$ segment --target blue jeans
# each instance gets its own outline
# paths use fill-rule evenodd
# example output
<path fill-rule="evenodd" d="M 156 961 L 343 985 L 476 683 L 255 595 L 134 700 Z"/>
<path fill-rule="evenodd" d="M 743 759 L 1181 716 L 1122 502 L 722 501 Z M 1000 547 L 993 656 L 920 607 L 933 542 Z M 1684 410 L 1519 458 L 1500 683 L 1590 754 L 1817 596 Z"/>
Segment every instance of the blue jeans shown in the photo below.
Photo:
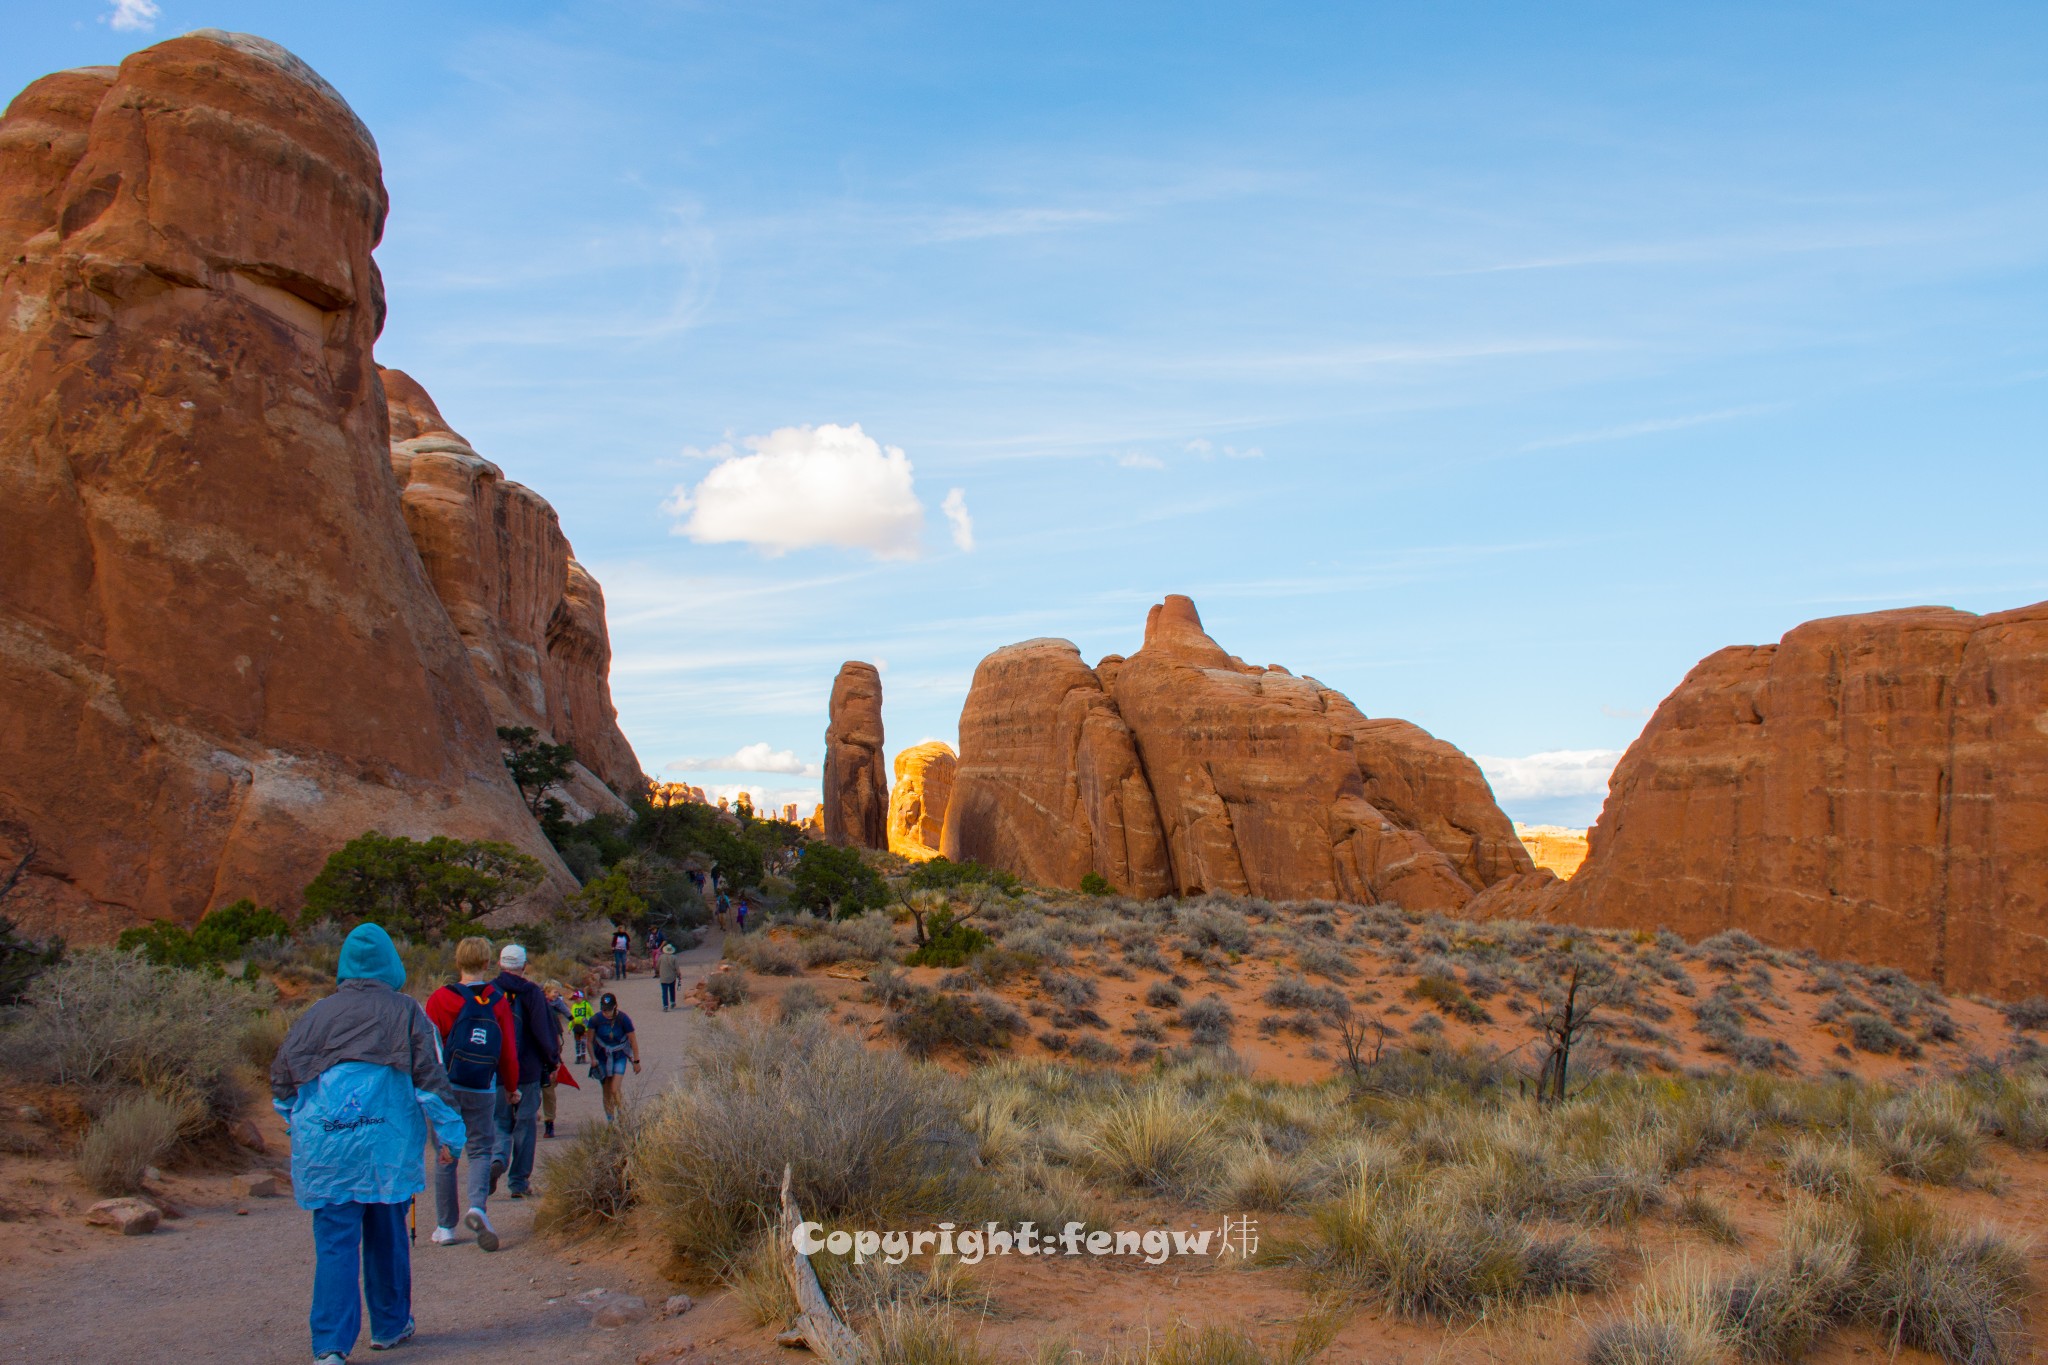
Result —
<path fill-rule="evenodd" d="M 624 979 L 626 974 L 627 952 L 619 950 L 613 950 L 614 966 L 613 979 Z"/>
<path fill-rule="evenodd" d="M 660 985 L 662 1007 L 666 1009 L 675 1006 L 677 995 L 677 981 L 662 981 Z"/>
<path fill-rule="evenodd" d="M 449 1229 L 457 1227 L 466 1208 L 486 1209 L 489 1187 L 489 1172 L 496 1150 L 496 1090 L 484 1091 L 451 1086 L 466 1130 L 465 1146 L 455 1161 L 444 1162 L 434 1155 L 434 1185 L 437 1226 Z M 463 1187 L 467 1202 L 458 1204 L 458 1164 L 465 1155 L 470 1163 Z"/>
<path fill-rule="evenodd" d="M 361 1329 L 363 1299 L 368 1298 L 372 1341 L 393 1341 L 411 1320 L 411 1280 L 407 1221 L 408 1203 L 346 1203 L 313 1210 L 316 1262 L 312 1303 L 309 1319 L 314 1357 L 331 1352 L 346 1356 L 353 1350 Z"/>
<path fill-rule="evenodd" d="M 501 1089 L 494 1093 L 497 1137 L 495 1158 L 506 1162 L 508 1190 L 512 1193 L 524 1193 L 529 1185 L 535 1160 L 537 1123 L 542 1087 L 537 1080 L 521 1087 L 521 1098 L 516 1110 L 508 1103 L 506 1092 Z"/>

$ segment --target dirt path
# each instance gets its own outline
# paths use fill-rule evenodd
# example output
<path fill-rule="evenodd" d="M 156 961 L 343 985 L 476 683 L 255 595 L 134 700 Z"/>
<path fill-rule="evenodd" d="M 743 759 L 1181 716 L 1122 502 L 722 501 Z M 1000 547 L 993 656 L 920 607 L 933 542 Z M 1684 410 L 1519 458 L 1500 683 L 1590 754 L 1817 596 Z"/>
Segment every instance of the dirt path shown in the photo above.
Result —
<path fill-rule="evenodd" d="M 311 1357 L 306 1321 L 312 1274 L 311 1216 L 288 1199 L 240 1200 L 212 1207 L 192 1206 L 146 1239 L 119 1239 L 95 1229 L 50 1240 L 52 1255 L 17 1257 L 0 1293 L 0 1361 L 81 1362 L 179 1360 L 238 1365 L 301 1365 Z M 467 1242 L 449 1248 L 430 1245 L 433 1201 L 430 1187 L 420 1200 L 420 1228 L 413 1254 L 416 1341 L 388 1357 L 368 1352 L 367 1329 L 354 1358 L 413 1362 L 628 1362 L 678 1336 L 676 1322 L 595 1331 L 573 1296 L 597 1286 L 642 1294 L 656 1310 L 667 1291 L 650 1269 L 592 1264 L 532 1235 L 533 1202 L 495 1198 L 490 1209 L 505 1246 L 489 1255 Z M 638 1029 L 645 1068 L 626 1082 L 629 1100 L 645 1100 L 671 1084 L 679 1072 L 683 1042 L 703 1017 L 690 1008 L 661 1013 L 657 988 L 640 957 L 641 973 L 613 986 Z M 596 1083 L 581 1075 L 582 1090 L 561 1089 L 557 1131 L 565 1136 L 602 1117 Z M 683 955 L 682 990 L 716 964 L 722 942 L 715 930 L 705 944 Z M 539 1144 L 543 1163 L 562 1139 Z"/>

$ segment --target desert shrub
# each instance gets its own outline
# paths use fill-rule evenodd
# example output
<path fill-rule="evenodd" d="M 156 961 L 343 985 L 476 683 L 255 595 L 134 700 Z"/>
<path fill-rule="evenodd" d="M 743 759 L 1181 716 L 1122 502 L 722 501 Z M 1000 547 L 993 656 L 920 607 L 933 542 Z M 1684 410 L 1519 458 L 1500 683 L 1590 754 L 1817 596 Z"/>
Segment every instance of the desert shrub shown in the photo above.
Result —
<path fill-rule="evenodd" d="M 555 1148 L 536 1176 L 540 1195 L 534 1225 L 544 1231 L 587 1233 L 617 1226 L 634 1204 L 631 1160 L 640 1129 L 635 1110 L 622 1121 L 588 1124 L 571 1140 Z"/>
<path fill-rule="evenodd" d="M 1675 1210 L 1676 1215 L 1681 1222 L 1697 1230 L 1712 1241 L 1729 1246 L 1741 1245 L 1743 1238 L 1726 1205 L 1701 1189 L 1694 1188 L 1681 1195 Z"/>
<path fill-rule="evenodd" d="M 889 1029 L 912 1055 L 922 1058 L 944 1048 L 955 1048 L 972 1059 L 984 1052 L 1007 1047 L 1012 1036 L 1023 1029 L 1023 1020 L 1013 1009 L 992 997 L 975 998 L 944 992 L 923 992 L 912 997 L 889 1020 Z"/>
<path fill-rule="evenodd" d="M 954 1315 L 942 1305 L 896 1303 L 884 1307 L 873 1315 L 862 1337 L 865 1348 L 861 1358 L 876 1365 L 994 1365 L 995 1357 L 961 1329 Z"/>
<path fill-rule="evenodd" d="M 1040 992 L 1053 1003 L 1069 1007 L 1080 1007 L 1092 1004 L 1099 998 L 1099 991 L 1094 982 L 1087 978 L 1054 971 L 1042 971 L 1039 976 Z"/>
<path fill-rule="evenodd" d="M 1917 1053 L 1919 1049 L 1890 1021 L 1874 1013 L 1859 1011 L 1847 1014 L 1843 1022 L 1849 1030 L 1853 1046 L 1860 1050 L 1880 1054 Z"/>
<path fill-rule="evenodd" d="M 2003 1006 L 2003 1012 L 2011 1027 L 2020 1031 L 2032 1031 L 2048 1027 L 2048 997 L 2037 994 L 2022 1000 L 2008 1003 Z"/>
<path fill-rule="evenodd" d="M 598 919 L 611 923 L 626 925 L 636 930 L 643 928 L 648 922 L 651 906 L 635 888 L 625 867 L 616 867 L 589 880 L 567 898 L 571 913 L 579 918 Z"/>
<path fill-rule="evenodd" d="M 1213 1323 L 1198 1328 L 1176 1322 L 1156 1344 L 1148 1342 L 1142 1353 L 1132 1352 L 1113 1359 L 1105 1357 L 1102 1365 L 1308 1365 L 1325 1353 L 1343 1319 L 1332 1312 L 1316 1312 L 1303 1316 L 1290 1340 L 1273 1348 L 1262 1347 L 1244 1328 Z M 1064 1349 L 1057 1358 L 1043 1353 L 1038 1359 L 1038 1365 L 1069 1361 L 1075 1353 Z"/>
<path fill-rule="evenodd" d="M 1584 1358 L 1588 1365 L 1723 1365 L 1727 1358 L 1727 1344 L 1712 1283 L 1698 1277 L 1675 1276 L 1650 1282 L 1637 1291 L 1630 1313 L 1595 1325 L 1587 1336 Z"/>
<path fill-rule="evenodd" d="M 1195 903 L 1182 908 L 1178 916 L 1179 925 L 1191 943 L 1200 948 L 1210 948 L 1226 953 L 1242 954 L 1250 951 L 1252 946 L 1251 926 L 1243 914 L 1220 905 Z"/>
<path fill-rule="evenodd" d="M 1099 1064 L 1117 1063 L 1123 1060 L 1123 1052 L 1113 1044 L 1102 1038 L 1090 1034 L 1079 1037 L 1073 1044 L 1070 1052 L 1077 1060 Z"/>
<path fill-rule="evenodd" d="M 1187 1195 L 1211 1179 L 1221 1153 L 1216 1121 L 1198 1099 L 1171 1085 L 1155 1084 L 1119 1098 L 1102 1112 L 1089 1132 L 1086 1162 L 1097 1175 L 1133 1190 Z"/>
<path fill-rule="evenodd" d="M 858 849 L 819 842 L 806 843 L 791 878 L 794 889 L 793 898 L 797 905 L 814 913 L 842 916 L 884 907 L 889 899 L 887 887 L 879 872 L 864 861 Z"/>
<path fill-rule="evenodd" d="M 1439 973 L 1429 973 L 1419 977 L 1410 991 L 1411 996 L 1430 1002 L 1443 1014 L 1473 1023 L 1486 1022 L 1489 1017 L 1485 1011 L 1451 975 Z"/>
<path fill-rule="evenodd" d="M 1182 995 L 1179 989 L 1166 981 L 1155 981 L 1148 986 L 1144 998 L 1146 1004 L 1154 1008 L 1176 1008 L 1182 1003 Z"/>
<path fill-rule="evenodd" d="M 989 935 L 977 927 L 959 921 L 951 909 L 942 907 L 931 914 L 926 926 L 926 941 L 904 958 L 906 965 L 916 966 L 959 967 L 971 956 L 992 946 Z"/>
<path fill-rule="evenodd" d="M 1985 1131 L 2024 1151 L 2048 1150 L 2048 1074 L 2008 1073 L 1986 1066 L 1965 1078 L 1966 1091 L 1976 1104 L 1979 1125 Z"/>
<path fill-rule="evenodd" d="M 829 1012 L 832 1003 L 817 988 L 806 983 L 798 983 L 786 989 L 780 998 L 778 1012 L 779 1020 L 786 1024 L 799 1020 L 807 1015 Z"/>
<path fill-rule="evenodd" d="M 2028 1292 L 2026 1251 L 1992 1228 L 1960 1229 L 1915 1199 L 1871 1201 L 1858 1211 L 1855 1230 L 1857 1263 L 1849 1300 L 1855 1314 L 1888 1337 L 1893 1350 L 1909 1345 L 1955 1362 L 2017 1362 L 2023 1355 L 2021 1304 Z"/>
<path fill-rule="evenodd" d="M 1107 896 L 1115 893 L 1115 888 L 1101 873 L 1091 872 L 1084 875 L 1079 884 L 1079 890 L 1084 894 L 1092 896 Z"/>
<path fill-rule="evenodd" d="M 1022 889 L 1022 881 L 1015 874 L 971 861 L 955 862 L 939 856 L 911 870 L 904 878 L 905 888 L 912 890 L 949 890 L 986 886 L 1013 896 Z"/>
<path fill-rule="evenodd" d="M 849 960 L 879 962 L 893 961 L 895 954 L 895 929 L 886 913 L 869 911 L 857 916 L 820 924 L 800 943 L 805 965 L 813 967 Z"/>
<path fill-rule="evenodd" d="M 1220 1047 L 1228 1044 L 1234 1024 L 1234 1014 L 1220 997 L 1212 996 L 1187 1006 L 1181 1010 L 1178 1019 L 1179 1025 L 1190 1031 L 1190 1041 L 1197 1046 Z"/>
<path fill-rule="evenodd" d="M 739 962 L 755 973 L 770 976 L 797 976 L 803 971 L 803 952 L 797 944 L 761 933 L 745 935 L 727 935 L 722 955 L 729 959 Z"/>
<path fill-rule="evenodd" d="M 1340 991 L 1330 987 L 1315 987 L 1299 976 L 1279 976 L 1271 983 L 1263 995 L 1264 1002 L 1273 1008 L 1311 1011 L 1332 1016 L 1339 1016 L 1349 1013 L 1349 1003 Z"/>
<path fill-rule="evenodd" d="M 739 973 L 714 971 L 705 977 L 703 987 L 708 998 L 721 1008 L 735 1007 L 744 1004 L 751 993 L 746 977 Z"/>
<path fill-rule="evenodd" d="M 1047 1031 L 1040 1034 L 1038 1038 L 1040 1045 L 1050 1052 L 1057 1054 L 1064 1054 L 1069 1050 L 1072 1040 L 1068 1034 L 1058 1031 Z"/>
<path fill-rule="evenodd" d="M 241 1031 L 239 1046 L 243 1059 L 260 1073 L 267 1075 L 296 1015 L 273 1009 L 252 1015 Z"/>
<path fill-rule="evenodd" d="M 162 1161 L 172 1152 L 186 1132 L 205 1119 L 189 1101 L 181 1104 L 154 1094 L 127 1095 L 115 1101 L 89 1129 L 79 1151 L 76 1164 L 81 1177 L 92 1190 L 105 1195 L 128 1195 L 142 1189 L 146 1170 Z"/>
<path fill-rule="evenodd" d="M 63 959 L 66 947 L 60 937 L 40 942 L 20 937 L 13 919 L 0 914 L 0 1009 L 10 1008 L 21 1000 L 36 977 Z"/>
<path fill-rule="evenodd" d="M 865 998 L 892 1008 L 915 998 L 921 990 L 900 972 L 886 966 L 879 966 L 868 974 L 868 983 L 863 993 Z"/>
<path fill-rule="evenodd" d="M 1164 973 L 1170 970 L 1170 966 L 1155 942 L 1149 939 L 1128 939 L 1122 945 L 1122 951 L 1126 961 L 1133 966 Z"/>
<path fill-rule="evenodd" d="M 1356 977 L 1358 971 L 1340 948 L 1311 943 L 1302 945 L 1296 949 L 1296 961 L 1302 972 L 1308 975 L 1321 976 L 1334 981 L 1347 981 Z"/>
<path fill-rule="evenodd" d="M 195 1098 L 212 1117 L 224 1120 L 238 1108 L 242 1095 L 232 1073 L 240 1060 L 243 1028 L 272 998 L 267 987 L 253 987 L 227 978 L 150 964 L 140 953 L 101 948 L 81 950 L 36 978 L 0 1045 L 11 1068 L 62 1083 L 126 1086 L 152 1091 L 174 1102 Z"/>
<path fill-rule="evenodd" d="M 1788 1141 L 1784 1151 L 1785 1178 L 1790 1186 L 1814 1194 L 1843 1199 L 1864 1197 L 1874 1188 L 1877 1172 L 1874 1162 L 1856 1147 L 1852 1140 L 1838 1136 L 1798 1135 Z"/>
<path fill-rule="evenodd" d="M 634 1187 L 679 1259 L 729 1264 L 772 1219 L 785 1164 L 794 1171 L 794 1190 L 806 1217 L 865 1226 L 902 1226 L 929 1216 L 969 1216 L 979 1203 L 969 1177 L 969 1148 L 950 1104 L 951 1089 L 942 1076 L 918 1071 L 894 1053 L 876 1052 L 809 1021 L 742 1034 L 714 1023 L 693 1042 L 681 1082 L 649 1107 L 632 1167 Z"/>
<path fill-rule="evenodd" d="M 541 882 L 543 871 L 539 861 L 504 842 L 467 841 L 438 836 L 422 841 L 370 831 L 358 836 L 333 853 L 305 891 L 304 921 L 372 922 L 408 936 L 438 939 L 449 921 L 481 920 Z"/>
<path fill-rule="evenodd" d="M 1948 1085 L 1925 1087 L 1883 1102 L 1870 1113 L 1870 1146 L 1886 1171 L 1904 1178 L 1934 1185 L 1954 1185 L 1966 1179 L 1982 1159 L 1982 1139 L 1974 1110 L 1961 1089 Z"/>

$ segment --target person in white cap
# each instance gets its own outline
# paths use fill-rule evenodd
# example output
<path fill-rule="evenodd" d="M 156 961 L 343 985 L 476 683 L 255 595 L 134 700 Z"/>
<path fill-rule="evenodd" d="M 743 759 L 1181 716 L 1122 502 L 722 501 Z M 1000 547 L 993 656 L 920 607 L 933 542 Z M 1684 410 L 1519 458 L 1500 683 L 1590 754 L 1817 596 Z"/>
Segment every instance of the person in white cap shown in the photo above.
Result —
<path fill-rule="evenodd" d="M 492 1169 L 494 1190 L 497 1175 L 506 1176 L 510 1199 L 519 1200 L 527 1197 L 535 1158 L 538 1112 L 544 1080 L 553 1077 L 560 1065 L 560 1036 L 541 987 L 525 978 L 528 956 L 523 946 L 509 942 L 499 953 L 500 974 L 493 983 L 511 1002 L 519 1061 L 519 1102 L 514 1106 L 505 1090 L 499 1091 L 496 1112 L 498 1142 Z"/>

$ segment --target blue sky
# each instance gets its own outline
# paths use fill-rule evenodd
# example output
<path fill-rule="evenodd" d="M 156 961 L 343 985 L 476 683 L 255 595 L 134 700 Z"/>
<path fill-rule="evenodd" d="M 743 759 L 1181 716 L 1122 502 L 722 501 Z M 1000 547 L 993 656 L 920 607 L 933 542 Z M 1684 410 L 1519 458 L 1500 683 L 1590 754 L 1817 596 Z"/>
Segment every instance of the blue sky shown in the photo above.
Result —
<path fill-rule="evenodd" d="M 1539 5 L 285 4 L 16 0 L 0 65 L 8 89 L 202 25 L 258 32 L 295 49 L 339 87 L 378 136 L 393 207 L 381 258 L 392 307 L 379 358 L 414 373 L 477 448 L 550 498 L 609 597 L 621 721 L 650 771 L 811 802 L 832 673 L 848 657 L 882 665 L 890 748 L 953 734 L 974 663 L 1005 642 L 1058 634 L 1091 656 L 1134 649 L 1150 602 L 1186 591 L 1230 651 L 1318 676 L 1372 714 L 1406 716 L 1485 759 L 1511 814 L 1582 825 L 1598 812 L 1606 765 L 1699 657 L 1822 616 L 1928 602 L 1989 611 L 2048 598 L 2048 177 L 2048 6 L 1972 4 Z"/>

